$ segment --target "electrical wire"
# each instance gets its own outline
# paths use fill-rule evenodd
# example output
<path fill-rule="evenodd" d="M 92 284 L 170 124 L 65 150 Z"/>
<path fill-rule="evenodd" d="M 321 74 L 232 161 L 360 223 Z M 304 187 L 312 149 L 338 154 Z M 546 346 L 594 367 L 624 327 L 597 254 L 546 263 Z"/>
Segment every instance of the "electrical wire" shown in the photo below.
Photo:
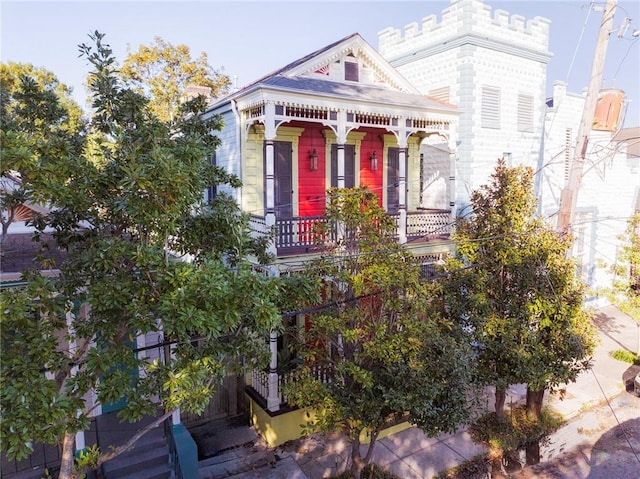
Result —
<path fill-rule="evenodd" d="M 612 406 L 597 377 L 592 368 L 591 370 L 592 374 L 604 398 L 616 421 L 618 425 L 622 431 L 624 435 L 628 445 L 635 457 L 639 464 L 640 462 L 640 457 L 636 451 L 632 444 L 625 428 L 620 422 L 615 411 Z"/>

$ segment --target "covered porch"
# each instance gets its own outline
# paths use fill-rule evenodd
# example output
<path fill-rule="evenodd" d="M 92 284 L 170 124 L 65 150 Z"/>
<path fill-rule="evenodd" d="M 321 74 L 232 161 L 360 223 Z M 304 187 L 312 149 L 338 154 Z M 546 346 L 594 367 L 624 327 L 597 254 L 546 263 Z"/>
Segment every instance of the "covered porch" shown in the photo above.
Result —
<path fill-rule="evenodd" d="M 323 216 L 309 216 L 305 217 L 276 218 L 274 228 L 274 244 L 277 257 L 317 252 L 322 244 L 323 240 L 335 241 L 335 229 L 329 228 L 329 237 L 321 238 L 316 233 L 318 225 L 326 225 L 327 219 Z M 391 214 L 397 224 L 397 231 L 396 238 L 405 238 L 413 243 L 426 242 L 441 239 L 447 239 L 450 235 L 452 226 L 451 217 L 451 210 L 441 209 L 425 209 L 406 213 L 406 221 L 401 221 L 401 213 Z M 267 235 L 271 233 L 264 216 L 251 215 L 250 226 L 255 234 Z"/>

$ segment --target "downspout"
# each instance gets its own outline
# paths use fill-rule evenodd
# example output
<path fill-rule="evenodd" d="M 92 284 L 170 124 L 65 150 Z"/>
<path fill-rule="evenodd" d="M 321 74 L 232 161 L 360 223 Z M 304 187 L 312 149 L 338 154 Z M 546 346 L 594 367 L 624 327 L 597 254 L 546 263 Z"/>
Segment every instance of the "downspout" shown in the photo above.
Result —
<path fill-rule="evenodd" d="M 237 125 L 235 135 L 235 139 L 237 147 L 238 161 L 238 175 L 243 185 L 244 181 L 242 173 L 243 160 L 242 159 L 242 148 L 241 137 L 242 129 L 241 118 L 239 113 L 237 109 L 237 102 L 233 98 L 230 102 L 232 112 L 235 118 L 236 124 Z M 243 186 L 241 186 L 237 198 L 238 203 L 242 208 L 243 202 Z"/>

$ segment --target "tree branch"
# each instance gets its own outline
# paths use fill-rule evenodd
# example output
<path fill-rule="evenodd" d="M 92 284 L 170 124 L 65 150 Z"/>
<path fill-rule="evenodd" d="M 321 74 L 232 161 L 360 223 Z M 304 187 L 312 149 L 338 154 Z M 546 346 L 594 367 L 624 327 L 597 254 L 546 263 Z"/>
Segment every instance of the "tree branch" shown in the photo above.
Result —
<path fill-rule="evenodd" d="M 152 429 L 158 426 L 166 419 L 172 415 L 175 410 L 172 410 L 157 418 L 147 426 L 139 430 L 124 444 L 113 449 L 109 452 L 101 455 L 97 462 L 97 467 L 99 467 L 104 463 L 129 450 L 138 440 Z"/>

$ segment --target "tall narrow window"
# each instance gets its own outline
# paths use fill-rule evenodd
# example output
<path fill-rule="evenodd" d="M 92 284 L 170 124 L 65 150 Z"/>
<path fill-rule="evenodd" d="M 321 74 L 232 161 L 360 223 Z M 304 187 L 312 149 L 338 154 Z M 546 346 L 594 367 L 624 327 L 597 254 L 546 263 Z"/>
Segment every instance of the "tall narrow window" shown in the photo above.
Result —
<path fill-rule="evenodd" d="M 500 88 L 487 86 L 482 86 L 482 93 L 481 116 L 481 126 L 484 128 L 489 128 L 500 129 L 500 111 L 501 107 L 500 96 Z"/>
<path fill-rule="evenodd" d="M 517 125 L 518 131 L 525 132 L 533 132 L 534 104 L 533 96 L 525 94 L 518 94 Z"/>

